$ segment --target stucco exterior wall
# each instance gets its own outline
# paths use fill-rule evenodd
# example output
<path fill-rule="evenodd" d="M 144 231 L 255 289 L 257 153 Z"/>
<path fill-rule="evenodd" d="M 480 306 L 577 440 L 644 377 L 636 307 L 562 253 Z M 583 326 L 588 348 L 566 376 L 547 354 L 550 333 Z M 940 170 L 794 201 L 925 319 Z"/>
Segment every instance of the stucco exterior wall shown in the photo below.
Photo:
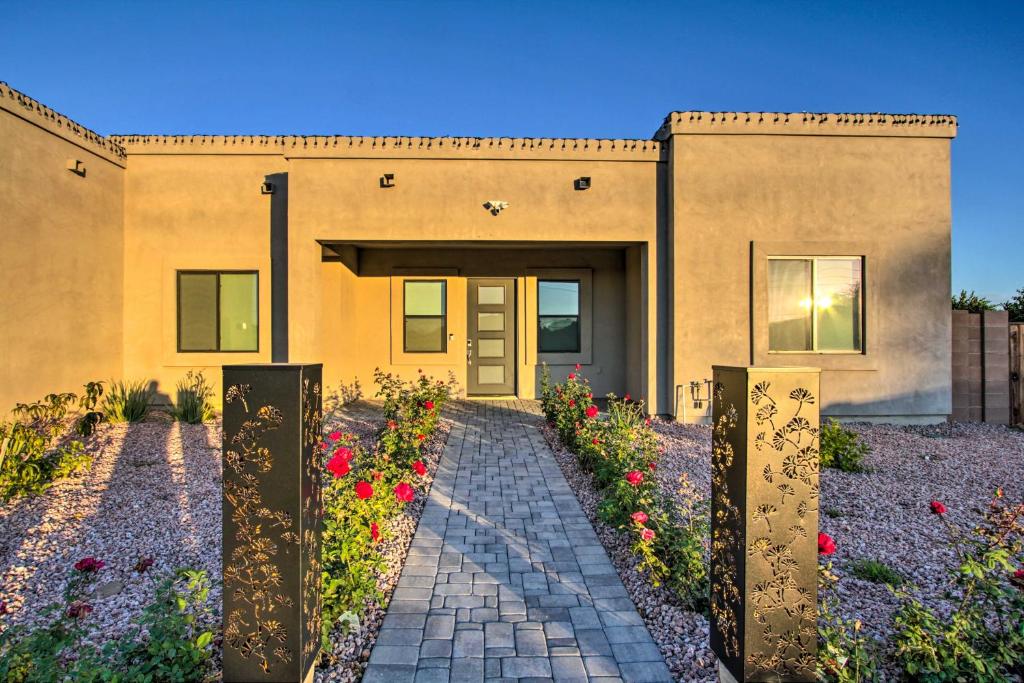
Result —
<path fill-rule="evenodd" d="M 80 391 L 85 381 L 120 379 L 122 362 L 123 160 L 111 146 L 94 143 L 91 133 L 41 105 L 0 85 L 0 289 L 3 299 L 0 308 L 0 420 L 18 402 L 34 401 L 51 392 Z M 80 161 L 85 175 L 67 170 L 68 161 Z"/>
<path fill-rule="evenodd" d="M 124 274 L 124 373 L 126 378 L 155 380 L 161 401 L 172 400 L 177 381 L 190 369 L 201 369 L 219 392 L 221 364 L 271 361 L 270 229 L 270 195 L 262 195 L 259 188 L 265 176 L 285 169 L 285 161 L 278 155 L 243 154 L 191 155 L 157 153 L 132 154 L 126 176 Z M 259 274 L 259 351 L 255 353 L 178 353 L 177 348 L 177 293 L 176 270 L 256 270 Z"/>
<path fill-rule="evenodd" d="M 725 129 L 710 135 L 700 129 L 672 133 L 669 165 L 672 200 L 670 233 L 673 241 L 673 385 L 686 388 L 689 382 L 710 377 L 713 363 L 820 367 L 823 414 L 854 418 L 932 421 L 943 419 L 951 411 L 950 334 L 950 135 L 920 137 L 880 136 L 871 131 L 848 135 L 789 130 L 787 134 L 759 134 Z M 865 257 L 866 345 L 864 354 L 774 354 L 767 351 L 766 258 L 773 255 L 861 255 Z"/>

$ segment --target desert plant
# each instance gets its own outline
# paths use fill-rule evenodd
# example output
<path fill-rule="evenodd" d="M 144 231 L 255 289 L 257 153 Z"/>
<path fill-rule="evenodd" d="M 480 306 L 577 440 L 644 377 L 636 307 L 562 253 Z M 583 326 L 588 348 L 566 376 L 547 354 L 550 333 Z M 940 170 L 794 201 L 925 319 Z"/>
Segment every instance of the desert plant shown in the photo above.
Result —
<path fill-rule="evenodd" d="M 995 310 L 995 306 L 988 298 L 976 295 L 973 290 L 969 293 L 965 290 L 961 290 L 960 294 L 951 298 L 952 310 L 966 310 L 975 313 L 979 313 L 985 311 Z"/>
<path fill-rule="evenodd" d="M 97 407 L 104 390 L 102 381 L 93 381 L 84 385 L 85 393 L 78 399 L 80 409 L 84 411 L 75 422 L 75 430 L 80 436 L 87 437 L 93 434 L 98 426 L 105 418 L 104 414 Z"/>
<path fill-rule="evenodd" d="M 832 570 L 832 562 L 818 566 L 818 662 L 817 667 L 818 679 L 830 683 L 861 683 L 878 679 L 878 645 L 866 636 L 862 630 L 863 623 L 858 619 L 844 619 L 839 614 L 839 602 L 835 588 L 839 580 Z M 819 552 L 825 556 L 834 552 L 835 546 L 831 538 L 822 534 L 828 542 L 824 546 L 819 538 Z"/>
<path fill-rule="evenodd" d="M 922 603 L 907 591 L 896 591 L 903 604 L 893 619 L 896 657 L 908 679 L 930 683 L 941 683 L 968 680 L 990 682 L 1018 680 L 1024 675 L 1024 563 L 1024 503 L 1006 504 L 1001 491 L 997 489 L 981 522 L 968 533 L 961 530 L 946 518 L 946 506 L 939 501 L 931 501 L 930 508 L 944 526 L 951 546 L 960 564 L 949 572 L 950 589 L 945 596 L 950 617 L 945 617 Z"/>
<path fill-rule="evenodd" d="M 862 558 L 852 561 L 849 566 L 850 573 L 857 578 L 870 582 L 894 586 L 900 586 L 904 581 L 904 577 L 899 572 L 880 560 Z"/>
<path fill-rule="evenodd" d="M 77 398 L 74 393 L 48 394 L 40 401 L 27 404 L 18 404 L 12 413 L 13 421 L 0 423 L 0 499 L 6 501 L 18 495 L 37 494 L 43 492 L 56 480 L 84 468 L 89 461 L 82 442 L 67 436 L 67 416 L 69 408 Z"/>
<path fill-rule="evenodd" d="M 847 472 L 863 472 L 868 471 L 863 461 L 865 457 L 870 451 L 870 447 L 853 431 L 843 427 L 840 423 L 833 418 L 829 418 L 821 428 L 820 435 L 820 465 L 841 470 Z"/>
<path fill-rule="evenodd" d="M 103 399 L 102 407 L 103 413 L 107 420 L 112 423 L 137 422 L 143 421 L 148 415 L 154 398 L 154 391 L 146 381 L 120 381 L 111 383 L 110 390 Z"/>
<path fill-rule="evenodd" d="M 214 394 L 212 386 L 208 384 L 202 372 L 196 372 L 189 370 L 184 377 L 177 384 L 177 403 L 171 407 L 170 413 L 175 420 L 192 424 L 198 424 L 213 419 L 214 415 L 214 408 L 210 400 Z"/>

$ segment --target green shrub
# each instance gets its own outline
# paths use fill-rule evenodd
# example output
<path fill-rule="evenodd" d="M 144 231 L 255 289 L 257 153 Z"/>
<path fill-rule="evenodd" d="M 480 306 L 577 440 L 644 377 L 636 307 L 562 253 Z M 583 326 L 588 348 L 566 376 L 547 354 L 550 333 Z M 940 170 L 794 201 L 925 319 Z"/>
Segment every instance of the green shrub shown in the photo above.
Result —
<path fill-rule="evenodd" d="M 47 625 L 31 630 L 22 625 L 13 627 L 0 634 L 0 680 L 12 683 L 49 683 L 53 681 L 114 682 L 164 681 L 185 683 L 203 681 L 209 677 L 213 634 L 211 630 L 203 630 L 199 623 L 212 621 L 211 611 L 207 605 L 210 583 L 203 571 L 182 570 L 158 583 L 154 601 L 145 608 L 128 633 L 99 647 L 84 640 L 86 623 L 92 610 L 88 601 L 88 587 L 94 582 L 99 569 L 74 570 L 65 590 L 63 603 L 49 606 L 45 611 L 52 619 Z"/>
<path fill-rule="evenodd" d="M 847 472 L 864 472 L 868 471 L 863 461 L 865 457 L 870 451 L 870 447 L 853 431 L 845 428 L 833 418 L 829 418 L 820 433 L 820 465 L 841 470 Z"/>
<path fill-rule="evenodd" d="M 440 414 L 454 387 L 454 380 L 436 381 L 421 373 L 415 381 L 408 382 L 378 369 L 375 373 L 379 397 L 383 399 L 386 422 L 377 435 L 376 448 L 368 454 L 352 435 L 337 430 L 328 434 L 323 444 L 324 460 L 322 562 L 323 614 L 322 646 L 330 652 L 329 632 L 339 623 L 355 624 L 371 603 L 382 599 L 377 579 L 386 566 L 377 546 L 387 537 L 386 523 L 401 511 L 406 501 L 399 500 L 398 487 L 407 486 L 406 495 L 425 488 L 426 465 L 421 460 L 423 447 L 436 430 Z"/>
<path fill-rule="evenodd" d="M 143 381 L 113 382 L 109 391 L 103 400 L 103 414 L 110 423 L 138 422 L 142 421 L 148 416 L 154 397 L 154 391 L 147 382 Z"/>
<path fill-rule="evenodd" d="M 839 614 L 839 601 L 834 590 L 839 578 L 832 572 L 832 562 L 818 566 L 818 657 L 817 668 L 818 680 L 830 683 L 859 683 L 878 680 L 878 645 L 862 632 L 862 622 L 858 619 L 844 619 Z"/>
<path fill-rule="evenodd" d="M 84 468 L 90 460 L 81 441 L 68 437 L 67 411 L 77 398 L 74 393 L 48 394 L 38 402 L 18 405 L 12 412 L 13 421 L 0 423 L 0 498 L 5 502 L 16 496 L 38 494 L 44 491 L 56 480 L 67 476 Z"/>
<path fill-rule="evenodd" d="M 97 410 L 97 405 L 103 394 L 103 381 L 93 381 L 84 385 L 85 392 L 79 399 L 79 408 L 85 412 L 76 420 L 75 430 L 80 436 L 87 437 L 92 435 L 105 417 L 101 411 Z"/>
<path fill-rule="evenodd" d="M 1024 517 L 1024 503 L 1009 505 L 1004 502 L 1001 491 L 997 491 L 980 524 L 965 533 L 945 519 L 945 506 L 933 504 L 932 508 L 945 526 L 950 545 L 959 561 L 959 567 L 949 570 L 949 582 L 954 589 L 945 594 L 951 616 L 947 617 L 925 606 L 908 592 L 898 591 L 902 604 L 893 621 L 897 659 L 908 679 L 928 683 L 963 681 L 999 682 L 1019 679 L 1024 673 Z"/>
<path fill-rule="evenodd" d="M 632 537 L 632 551 L 639 559 L 638 570 L 646 573 L 655 586 L 665 581 L 687 605 L 698 611 L 706 610 L 708 598 L 708 557 L 710 520 L 707 500 L 700 499 L 684 477 L 677 497 L 663 495 L 653 474 L 660 454 L 657 438 L 642 403 L 609 395 L 607 416 L 599 416 L 588 381 L 580 375 L 579 364 L 563 383 L 552 384 L 546 364 L 541 371 L 541 401 L 546 420 L 556 429 L 563 444 L 576 455 L 581 467 L 592 474 L 601 497 L 597 515 L 604 521 L 627 531 Z"/>
<path fill-rule="evenodd" d="M 857 578 L 875 583 L 883 584 L 893 586 L 900 586 L 904 581 L 904 577 L 898 572 L 883 562 L 878 560 L 864 558 L 855 560 L 850 563 L 850 573 Z"/>
<path fill-rule="evenodd" d="M 208 384 L 202 372 L 197 373 L 190 370 L 177 384 L 177 403 L 171 408 L 170 413 L 175 420 L 192 424 L 197 424 L 214 419 L 215 414 L 213 406 L 210 401 L 214 394 L 212 386 Z"/>
<path fill-rule="evenodd" d="M 973 290 L 969 293 L 965 290 L 961 290 L 960 294 L 951 298 L 952 310 L 966 310 L 975 313 L 979 313 L 985 311 L 995 310 L 993 303 L 987 298 L 976 295 Z"/>

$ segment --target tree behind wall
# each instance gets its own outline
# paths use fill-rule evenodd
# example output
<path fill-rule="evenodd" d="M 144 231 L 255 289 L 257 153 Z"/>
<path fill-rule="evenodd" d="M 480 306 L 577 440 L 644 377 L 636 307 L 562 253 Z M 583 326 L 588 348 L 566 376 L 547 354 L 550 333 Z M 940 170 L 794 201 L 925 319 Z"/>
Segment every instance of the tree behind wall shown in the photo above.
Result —
<path fill-rule="evenodd" d="M 1002 303 L 1002 308 L 1008 312 L 1010 322 L 1024 322 L 1024 287 L 1021 287 L 1011 299 Z"/>
<path fill-rule="evenodd" d="M 955 310 L 967 310 L 974 313 L 978 313 L 989 310 L 995 310 L 995 307 L 989 299 L 976 295 L 973 290 L 969 293 L 965 290 L 961 290 L 958 296 L 952 297 L 952 308 Z"/>

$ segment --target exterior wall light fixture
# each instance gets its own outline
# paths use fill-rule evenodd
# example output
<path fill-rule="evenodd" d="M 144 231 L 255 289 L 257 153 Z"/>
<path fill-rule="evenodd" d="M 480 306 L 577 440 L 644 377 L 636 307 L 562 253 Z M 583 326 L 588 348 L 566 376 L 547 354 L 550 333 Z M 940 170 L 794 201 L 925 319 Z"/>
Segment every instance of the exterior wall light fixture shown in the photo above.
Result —
<path fill-rule="evenodd" d="M 574 184 L 575 189 L 579 191 L 589 189 L 591 186 L 591 177 L 585 176 L 575 179 Z"/>
<path fill-rule="evenodd" d="M 393 173 L 384 173 L 380 178 L 379 182 L 381 188 L 391 188 L 395 186 L 394 180 L 395 174 Z"/>
<path fill-rule="evenodd" d="M 268 182 L 263 182 L 260 188 L 261 194 L 266 195 L 271 195 L 275 193 L 276 189 L 274 183 Z"/>
<path fill-rule="evenodd" d="M 509 202 L 501 200 L 488 200 L 483 205 L 483 207 L 489 210 L 493 216 L 497 216 L 498 214 L 509 206 Z"/>
<path fill-rule="evenodd" d="M 73 159 L 68 159 L 66 163 L 66 169 L 82 177 L 86 177 L 86 168 L 84 164 L 81 160 Z"/>

